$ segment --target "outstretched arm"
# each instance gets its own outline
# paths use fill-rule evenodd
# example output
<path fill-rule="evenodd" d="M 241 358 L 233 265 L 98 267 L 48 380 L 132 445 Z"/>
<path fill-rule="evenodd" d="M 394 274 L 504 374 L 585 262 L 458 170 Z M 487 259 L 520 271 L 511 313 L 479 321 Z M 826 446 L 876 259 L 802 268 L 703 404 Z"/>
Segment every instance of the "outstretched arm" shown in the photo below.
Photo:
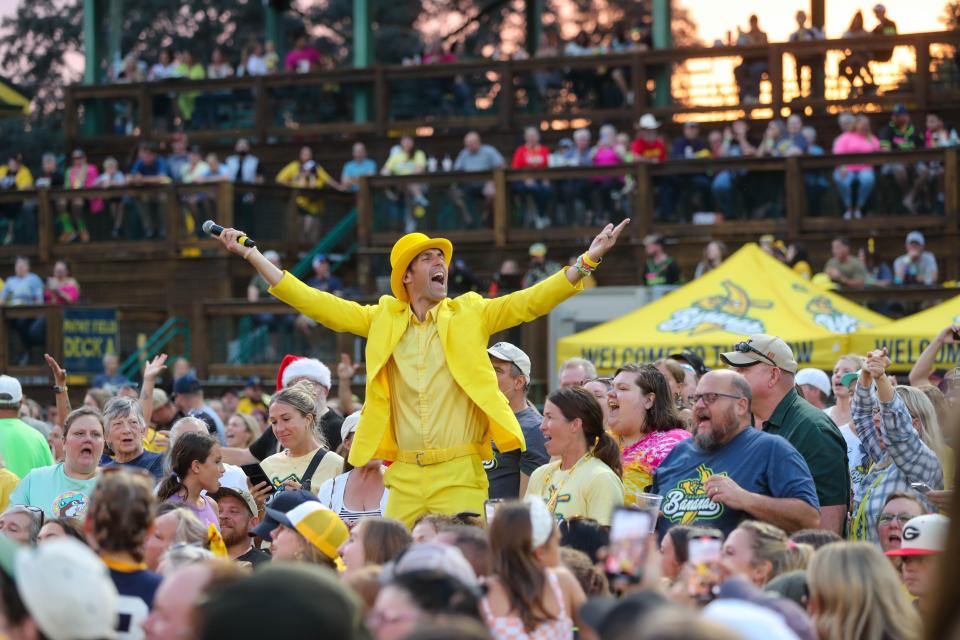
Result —
<path fill-rule="evenodd" d="M 241 256 L 253 266 L 269 285 L 271 294 L 331 330 L 339 332 L 347 332 L 366 337 L 376 306 L 364 306 L 352 301 L 343 300 L 336 296 L 309 287 L 291 275 L 285 279 L 284 272 L 264 257 L 256 247 L 245 247 L 237 242 L 244 233 L 231 228 L 223 231 L 219 237 L 222 244 L 231 252 Z"/>
<path fill-rule="evenodd" d="M 951 325 L 941 331 L 922 353 L 909 373 L 909 382 L 911 386 L 917 386 L 929 383 L 929 377 L 933 372 L 937 354 L 944 345 L 960 342 L 960 326 Z"/>
<path fill-rule="evenodd" d="M 238 239 L 247 234 L 232 228 L 227 228 L 220 234 L 219 239 L 228 251 L 241 256 L 252 265 L 271 287 L 277 285 L 283 277 L 283 272 L 263 256 L 256 247 L 246 247 L 239 243 Z"/>
<path fill-rule="evenodd" d="M 522 323 L 531 321 L 550 312 L 554 307 L 580 290 L 580 282 L 585 275 L 580 269 L 588 273 L 594 269 L 583 257 L 576 265 L 561 271 L 531 287 L 500 297 L 484 300 L 484 318 L 487 330 L 491 335 Z M 595 266 L 603 257 L 615 244 L 622 230 L 629 222 L 628 218 L 615 227 L 609 223 L 594 240 L 585 255 Z"/>
<path fill-rule="evenodd" d="M 605 255 L 616 243 L 622 231 L 629 224 L 630 219 L 626 218 L 615 227 L 612 223 L 605 226 L 603 230 L 597 235 L 585 253 L 586 257 L 595 264 L 600 263 Z M 566 273 L 567 277 L 571 284 L 576 285 L 586 275 L 576 266 L 572 266 L 567 269 Z M 593 271 L 595 267 L 593 267 L 584 260 L 581 267 L 588 271 Z"/>

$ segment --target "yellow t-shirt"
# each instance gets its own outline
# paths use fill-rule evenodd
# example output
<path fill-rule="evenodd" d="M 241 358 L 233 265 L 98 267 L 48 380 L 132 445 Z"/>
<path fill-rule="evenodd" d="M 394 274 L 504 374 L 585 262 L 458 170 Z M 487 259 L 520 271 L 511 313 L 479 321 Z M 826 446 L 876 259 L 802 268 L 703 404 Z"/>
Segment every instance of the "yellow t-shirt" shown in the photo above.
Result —
<path fill-rule="evenodd" d="M 295 457 L 289 456 L 287 451 L 282 451 L 265 459 L 260 463 L 262 468 L 275 488 L 279 489 L 285 481 L 292 480 L 302 484 L 302 478 L 317 449 L 303 456 Z M 344 460 L 336 453 L 328 452 L 318 466 L 311 480 L 311 491 L 316 495 L 324 482 L 342 473 Z"/>
<path fill-rule="evenodd" d="M 422 171 L 427 165 L 427 160 L 423 150 L 416 150 L 411 157 L 407 152 L 401 150 L 391 155 L 388 159 L 384 166 L 383 171 L 386 175 L 391 175 L 402 176 L 414 174 L 418 168 Z"/>
<path fill-rule="evenodd" d="M 159 431 L 152 427 L 148 427 L 143 439 L 143 445 L 145 450 L 154 453 L 162 454 L 167 451 L 169 444 L 168 431 Z"/>
<path fill-rule="evenodd" d="M 438 306 L 433 306 L 421 323 L 411 311 L 410 324 L 399 341 L 387 366 L 394 434 L 400 450 L 413 451 L 448 448 L 466 444 L 483 444 L 487 430 L 487 417 L 455 381 L 448 366 L 437 327 Z"/>
<path fill-rule="evenodd" d="M 332 177 L 317 163 L 313 177 L 316 181 L 312 184 L 301 174 L 301 162 L 294 161 L 287 164 L 276 176 L 276 182 L 295 187 L 304 187 L 321 188 L 329 182 Z M 319 215 L 325 207 L 322 200 L 299 195 L 295 201 L 301 209 L 312 215 Z"/>
<path fill-rule="evenodd" d="M 18 191 L 32 188 L 34 184 L 34 179 L 30 170 L 25 165 L 21 165 L 14 178 L 14 183 Z M 7 178 L 10 169 L 6 166 L 0 166 L 0 179 Z"/>
<path fill-rule="evenodd" d="M 549 506 L 552 502 L 556 493 L 556 506 L 553 513 L 566 519 L 576 516 L 586 517 L 596 520 L 602 525 L 610 525 L 614 509 L 624 504 L 624 487 L 622 481 L 611 468 L 597 458 L 591 456 L 585 460 L 581 460 L 575 467 L 561 472 L 559 459 L 533 471 L 528 484 L 527 495 L 539 495 Z"/>
<path fill-rule="evenodd" d="M 20 482 L 20 478 L 9 469 L 0 469 L 0 512 L 6 510 L 11 495 Z"/>

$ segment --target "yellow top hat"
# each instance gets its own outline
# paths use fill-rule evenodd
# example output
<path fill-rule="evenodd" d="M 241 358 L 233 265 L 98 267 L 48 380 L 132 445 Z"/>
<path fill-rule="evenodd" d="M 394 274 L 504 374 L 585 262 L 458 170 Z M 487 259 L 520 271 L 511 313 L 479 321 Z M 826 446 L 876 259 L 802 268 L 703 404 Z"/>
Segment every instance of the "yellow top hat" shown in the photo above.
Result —
<path fill-rule="evenodd" d="M 447 265 L 451 263 L 453 250 L 452 243 L 444 238 L 431 238 L 422 233 L 416 232 L 407 234 L 400 238 L 393 247 L 390 254 L 391 274 L 391 289 L 395 297 L 402 301 L 409 301 L 403 282 L 403 277 L 412 260 L 421 253 L 429 249 L 437 249 L 442 252 Z"/>

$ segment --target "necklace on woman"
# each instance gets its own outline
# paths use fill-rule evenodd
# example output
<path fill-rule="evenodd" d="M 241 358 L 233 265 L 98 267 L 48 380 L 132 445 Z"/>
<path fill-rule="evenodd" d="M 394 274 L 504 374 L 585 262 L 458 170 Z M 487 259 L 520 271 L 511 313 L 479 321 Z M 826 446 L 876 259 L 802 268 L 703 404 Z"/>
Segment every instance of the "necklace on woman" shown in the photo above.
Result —
<path fill-rule="evenodd" d="M 581 457 L 570 469 L 565 476 L 557 485 L 547 500 L 547 506 L 551 513 L 555 512 L 562 489 L 566 483 L 572 476 L 581 463 L 591 457 L 591 454 L 588 452 Z M 558 464 L 558 467 L 550 472 L 543 485 L 549 489 L 555 472 L 561 469 Z"/>

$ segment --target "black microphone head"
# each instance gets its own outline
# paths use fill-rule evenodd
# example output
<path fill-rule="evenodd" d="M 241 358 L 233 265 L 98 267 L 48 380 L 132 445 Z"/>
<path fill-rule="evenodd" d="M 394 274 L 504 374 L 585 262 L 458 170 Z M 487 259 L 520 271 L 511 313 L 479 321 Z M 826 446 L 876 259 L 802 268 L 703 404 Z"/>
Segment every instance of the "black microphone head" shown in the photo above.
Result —
<path fill-rule="evenodd" d="M 202 229 L 205 233 L 210 234 L 212 230 L 215 225 L 214 221 L 210 220 L 206 220 L 202 225 Z"/>

